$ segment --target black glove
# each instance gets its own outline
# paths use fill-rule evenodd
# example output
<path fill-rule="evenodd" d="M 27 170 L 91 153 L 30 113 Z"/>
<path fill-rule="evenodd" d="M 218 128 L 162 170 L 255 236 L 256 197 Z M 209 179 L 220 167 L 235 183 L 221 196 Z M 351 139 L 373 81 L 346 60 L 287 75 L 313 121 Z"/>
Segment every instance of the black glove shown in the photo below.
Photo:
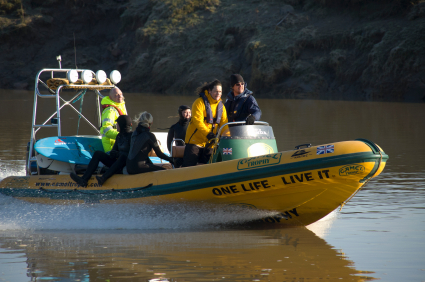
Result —
<path fill-rule="evenodd" d="M 216 136 L 217 135 L 212 132 L 208 133 L 209 134 L 205 137 L 209 140 L 210 140 L 216 137 Z"/>
<path fill-rule="evenodd" d="M 249 115 L 246 119 L 246 125 L 250 125 L 254 124 L 255 121 L 255 117 L 253 115 Z"/>
<path fill-rule="evenodd" d="M 119 156 L 119 152 L 115 150 L 111 150 L 109 154 L 110 156 L 110 157 L 114 158 L 118 158 Z"/>

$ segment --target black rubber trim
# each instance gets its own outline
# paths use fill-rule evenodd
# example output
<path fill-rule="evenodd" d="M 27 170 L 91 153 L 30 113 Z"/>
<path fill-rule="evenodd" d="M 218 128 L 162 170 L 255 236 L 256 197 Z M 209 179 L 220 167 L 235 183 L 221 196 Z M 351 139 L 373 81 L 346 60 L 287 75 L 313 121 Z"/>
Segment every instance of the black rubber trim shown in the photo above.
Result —
<path fill-rule="evenodd" d="M 373 142 L 367 139 L 359 138 L 360 139 L 355 139 L 355 140 L 363 142 L 369 146 L 372 150 L 374 154 L 381 152 L 380 148 Z M 383 150 L 382 152 L 384 153 Z"/>
<path fill-rule="evenodd" d="M 355 140 L 363 142 L 369 146 L 372 150 L 374 154 L 380 154 L 381 158 L 380 159 L 375 161 L 375 164 L 373 168 L 367 176 L 358 182 L 362 183 L 366 182 L 369 179 L 376 173 L 380 166 L 382 161 L 384 161 L 384 162 L 388 159 L 388 155 L 386 155 L 384 151 L 383 151 L 373 142 L 367 139 L 359 138 L 360 139 L 355 139 Z"/>

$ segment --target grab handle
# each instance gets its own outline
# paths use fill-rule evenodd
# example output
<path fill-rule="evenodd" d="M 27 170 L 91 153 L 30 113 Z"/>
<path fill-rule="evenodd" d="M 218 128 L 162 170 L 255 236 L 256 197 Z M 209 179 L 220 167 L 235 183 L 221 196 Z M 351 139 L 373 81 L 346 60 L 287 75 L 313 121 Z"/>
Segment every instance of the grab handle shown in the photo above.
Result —
<path fill-rule="evenodd" d="M 303 144 L 295 146 L 295 149 L 298 150 L 302 147 L 306 148 L 310 148 L 311 146 L 311 144 L 309 143 L 305 143 L 307 144 Z"/>

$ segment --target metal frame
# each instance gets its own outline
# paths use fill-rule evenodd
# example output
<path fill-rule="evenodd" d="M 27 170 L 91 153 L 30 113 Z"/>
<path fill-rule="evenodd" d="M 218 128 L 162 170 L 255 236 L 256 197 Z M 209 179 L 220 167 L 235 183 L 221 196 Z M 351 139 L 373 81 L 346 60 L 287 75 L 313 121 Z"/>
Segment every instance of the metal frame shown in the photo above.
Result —
<path fill-rule="evenodd" d="M 35 79 L 34 101 L 33 108 L 33 112 L 31 128 L 31 137 L 28 155 L 27 172 L 31 173 L 31 162 L 37 162 L 34 150 L 34 144 L 36 140 L 36 134 L 41 128 L 52 127 L 57 127 L 58 136 L 61 136 L 61 117 L 60 112 L 65 106 L 69 106 L 79 115 L 100 135 L 98 128 L 89 121 L 81 112 L 71 105 L 71 102 L 81 95 L 83 90 L 93 90 L 96 95 L 96 100 L 98 121 L 99 127 L 101 124 L 101 119 L 100 102 L 98 97 L 103 98 L 105 97 L 100 93 L 98 89 L 101 86 L 95 85 L 78 85 L 81 89 L 71 100 L 67 101 L 59 95 L 61 91 L 67 85 L 59 85 L 55 91 L 49 88 L 45 82 L 40 79 L 40 75 L 45 72 L 51 72 L 51 78 L 54 78 L 54 73 L 66 73 L 73 69 L 53 69 L 47 68 L 39 71 Z M 43 98 L 54 98 L 55 100 L 56 111 L 46 120 L 41 124 L 36 124 L 38 97 Z M 40 84 L 44 86 L 48 90 L 50 94 L 42 94 L 39 89 Z M 57 118 L 57 124 L 47 124 L 55 115 Z M 106 89 L 111 89 L 115 87 L 115 85 L 102 85 L 101 88 Z M 77 69 L 76 71 L 80 73 L 87 69 Z M 37 163 L 37 173 L 40 174 L 40 169 Z M 96 75 L 93 71 L 89 70 L 94 76 Z M 32 157 L 33 153 L 35 157 Z"/>

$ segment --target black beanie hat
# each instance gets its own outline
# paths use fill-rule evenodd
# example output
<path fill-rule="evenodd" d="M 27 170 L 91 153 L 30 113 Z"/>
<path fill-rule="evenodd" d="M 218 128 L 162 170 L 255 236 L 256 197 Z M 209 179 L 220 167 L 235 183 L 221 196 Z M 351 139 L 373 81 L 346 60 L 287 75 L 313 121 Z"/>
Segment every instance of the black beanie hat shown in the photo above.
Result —
<path fill-rule="evenodd" d="M 244 83 L 243 77 L 239 74 L 232 74 L 230 78 L 230 83 L 232 88 L 236 83 L 240 82 L 243 83 Z"/>
<path fill-rule="evenodd" d="M 131 131 L 132 127 L 132 121 L 130 117 L 131 116 L 125 115 L 120 115 L 116 120 L 120 128 L 120 132 L 124 132 Z"/>
<path fill-rule="evenodd" d="M 185 110 L 190 109 L 190 107 L 186 105 L 181 105 L 178 110 L 179 114 L 180 113 Z"/>

